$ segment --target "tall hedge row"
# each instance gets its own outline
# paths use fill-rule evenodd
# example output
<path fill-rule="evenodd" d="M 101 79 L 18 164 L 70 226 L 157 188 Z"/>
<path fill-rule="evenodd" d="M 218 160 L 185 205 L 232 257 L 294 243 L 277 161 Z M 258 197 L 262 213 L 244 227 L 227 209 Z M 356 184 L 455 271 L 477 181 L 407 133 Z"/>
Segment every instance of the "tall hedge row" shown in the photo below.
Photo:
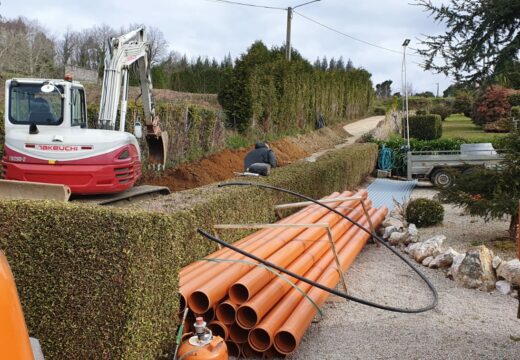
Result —
<path fill-rule="evenodd" d="M 366 114 L 373 98 L 373 92 L 370 73 L 363 69 L 339 70 L 328 71 L 314 68 L 296 52 L 290 62 L 286 61 L 280 49 L 274 48 L 270 50 L 261 42 L 255 42 L 237 62 L 228 81 L 218 95 L 219 101 L 226 113 L 229 125 L 243 132 L 251 131 L 259 133 L 276 133 L 313 129 L 318 116 L 322 114 L 327 123 L 331 124 L 342 120 L 355 118 Z"/>
<path fill-rule="evenodd" d="M 282 201 L 295 200 L 274 192 L 242 187 L 218 188 L 211 186 L 174 194 L 163 201 L 153 201 L 147 204 L 148 212 L 138 208 L 122 210 L 52 202 L 9 201 L 0 203 L 0 249 L 4 250 L 13 269 L 30 333 L 41 340 L 46 359 L 153 359 L 163 356 L 172 348 L 177 324 L 178 295 L 178 272 L 181 267 L 215 250 L 214 245 L 197 235 L 196 228 L 201 227 L 210 230 L 214 223 L 247 222 L 262 222 L 274 220 L 273 205 Z M 313 163 L 301 162 L 276 170 L 269 178 L 257 180 L 298 191 L 316 198 L 332 192 L 357 186 L 374 167 L 377 156 L 377 144 L 363 144 L 336 150 Z M 230 232 L 228 240 L 236 239 L 236 233 Z"/>
<path fill-rule="evenodd" d="M 442 135 L 442 123 L 441 116 L 436 114 L 430 114 L 428 115 L 417 115 L 409 117 L 410 136 L 419 140 L 432 140 L 440 138 Z"/>

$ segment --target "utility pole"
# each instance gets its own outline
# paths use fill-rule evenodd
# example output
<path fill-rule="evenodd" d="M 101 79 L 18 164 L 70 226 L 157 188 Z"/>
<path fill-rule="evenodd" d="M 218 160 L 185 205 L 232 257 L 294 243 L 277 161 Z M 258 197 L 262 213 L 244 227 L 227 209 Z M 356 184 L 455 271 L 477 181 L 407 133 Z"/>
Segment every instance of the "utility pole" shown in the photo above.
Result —
<path fill-rule="evenodd" d="M 437 87 L 436 97 L 438 98 L 439 96 L 439 82 L 436 83 Z"/>
<path fill-rule="evenodd" d="M 287 22 L 286 43 L 286 59 L 287 61 L 291 61 L 291 24 L 293 13 L 293 8 L 288 6 L 287 11 Z"/>
<path fill-rule="evenodd" d="M 313 0 L 295 6 L 293 7 L 288 7 L 287 10 L 287 22 L 286 43 L 286 59 L 287 61 L 291 61 L 291 23 L 293 15 L 293 10 L 299 7 L 310 4 L 315 2 L 322 1 L 320 0 Z"/>

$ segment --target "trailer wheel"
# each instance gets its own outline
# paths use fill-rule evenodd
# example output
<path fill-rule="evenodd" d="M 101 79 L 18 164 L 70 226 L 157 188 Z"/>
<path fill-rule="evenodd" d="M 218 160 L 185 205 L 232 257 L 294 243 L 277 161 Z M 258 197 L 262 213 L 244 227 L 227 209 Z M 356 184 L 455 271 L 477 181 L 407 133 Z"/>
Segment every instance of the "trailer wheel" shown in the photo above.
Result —
<path fill-rule="evenodd" d="M 444 189 L 448 188 L 452 186 L 454 182 L 454 178 L 452 173 L 447 170 L 443 169 L 437 169 L 433 174 L 431 178 L 434 185 L 439 188 Z"/>

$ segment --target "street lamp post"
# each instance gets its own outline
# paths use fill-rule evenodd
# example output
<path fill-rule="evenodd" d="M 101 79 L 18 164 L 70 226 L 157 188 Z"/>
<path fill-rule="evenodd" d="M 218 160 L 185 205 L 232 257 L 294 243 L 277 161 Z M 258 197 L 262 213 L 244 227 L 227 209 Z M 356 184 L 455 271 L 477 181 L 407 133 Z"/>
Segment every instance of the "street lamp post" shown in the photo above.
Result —
<path fill-rule="evenodd" d="M 407 142 L 407 150 L 409 153 L 410 149 L 410 143 L 409 122 L 409 117 L 408 96 L 407 71 L 406 70 L 406 48 L 409 44 L 410 43 L 410 39 L 405 39 L 405 40 L 402 45 L 403 47 L 403 59 L 404 79 L 405 101 L 406 122 L 407 134 L 406 132 Z"/>
<path fill-rule="evenodd" d="M 406 130 L 407 144 L 406 148 L 407 158 L 407 180 L 412 180 L 411 167 L 410 165 L 411 151 L 410 141 L 409 122 L 408 94 L 407 74 L 406 69 L 406 47 L 410 44 L 410 39 L 405 39 L 402 45 L 403 47 L 403 61 L 404 79 L 405 101 L 406 123 Z"/>
<path fill-rule="evenodd" d="M 312 0 L 292 7 L 288 7 L 287 10 L 287 22 L 286 43 L 286 60 L 289 61 L 291 60 L 291 23 L 293 15 L 293 10 L 299 7 L 301 7 L 315 2 L 322 1 L 320 0 Z"/>

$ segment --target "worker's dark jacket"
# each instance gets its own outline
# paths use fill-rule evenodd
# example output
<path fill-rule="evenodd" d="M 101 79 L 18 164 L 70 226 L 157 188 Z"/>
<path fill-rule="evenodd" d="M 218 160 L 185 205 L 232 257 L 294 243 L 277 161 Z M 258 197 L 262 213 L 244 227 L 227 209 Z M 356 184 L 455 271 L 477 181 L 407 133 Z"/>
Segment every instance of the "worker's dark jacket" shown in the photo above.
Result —
<path fill-rule="evenodd" d="M 247 154 L 244 160 L 244 170 L 248 171 L 247 170 L 252 164 L 259 163 L 269 164 L 273 168 L 277 166 L 276 158 L 274 152 L 270 149 L 263 143 L 257 142 L 255 145 L 255 149 Z"/>

